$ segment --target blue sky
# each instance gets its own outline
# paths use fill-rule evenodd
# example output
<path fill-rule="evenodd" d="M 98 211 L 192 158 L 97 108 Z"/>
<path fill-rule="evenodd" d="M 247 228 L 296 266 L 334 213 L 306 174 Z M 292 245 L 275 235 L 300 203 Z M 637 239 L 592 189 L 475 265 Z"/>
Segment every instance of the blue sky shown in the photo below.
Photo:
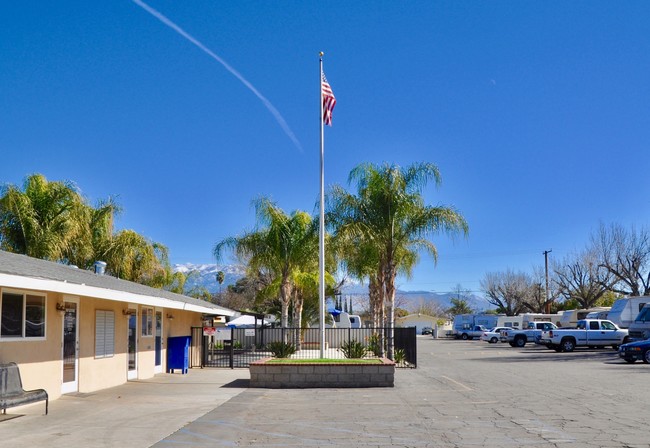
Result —
<path fill-rule="evenodd" d="M 648 167 L 650 163 L 650 3 L 645 1 L 606 2 L 602 1 L 546 2 L 495 1 L 329 2 L 250 1 L 236 2 L 151 0 L 147 2 L 230 64 L 275 106 L 301 144 L 300 151 L 260 100 L 223 66 L 133 2 L 41 1 L 4 2 L 0 11 L 0 183 L 21 184 L 26 175 L 37 172 L 52 180 L 74 180 L 92 203 L 113 194 L 124 209 L 117 227 L 131 228 L 169 247 L 172 263 L 210 263 L 215 242 L 253 227 L 252 198 L 268 195 L 286 210 L 314 210 L 319 190 L 318 51 L 325 51 L 325 72 L 337 98 L 332 127 L 325 130 L 326 184 L 346 184 L 349 171 L 361 162 L 408 164 L 425 160 L 437 164 L 443 176 L 442 187 L 424 192 L 429 204 L 454 205 L 470 224 L 470 238 L 453 241 L 442 234 L 433 238 L 440 252 L 437 267 L 425 256 L 410 280 L 400 279 L 401 289 L 446 292 L 458 285 L 476 292 L 486 272 L 510 269 L 532 272 L 533 266 L 543 266 L 543 251 L 552 249 L 551 257 L 561 258 L 584 246 L 599 222 L 646 226 L 650 217 Z"/>

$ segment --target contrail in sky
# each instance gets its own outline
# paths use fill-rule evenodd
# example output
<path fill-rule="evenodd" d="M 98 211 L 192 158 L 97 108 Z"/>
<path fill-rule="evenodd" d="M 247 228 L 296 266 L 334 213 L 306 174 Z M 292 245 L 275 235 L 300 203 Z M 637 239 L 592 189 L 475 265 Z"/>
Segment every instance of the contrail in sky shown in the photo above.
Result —
<path fill-rule="evenodd" d="M 175 31 L 218 62 L 227 70 L 244 84 L 250 90 L 258 97 L 275 118 L 278 123 L 297 148 L 302 151 L 302 146 L 279 111 L 273 106 L 269 100 L 265 97 L 247 80 L 235 69 L 220 57 L 209 49 L 199 41 L 185 31 L 161 13 L 140 0 L 131 0 L 137 5 L 155 17 L 167 26 Z"/>

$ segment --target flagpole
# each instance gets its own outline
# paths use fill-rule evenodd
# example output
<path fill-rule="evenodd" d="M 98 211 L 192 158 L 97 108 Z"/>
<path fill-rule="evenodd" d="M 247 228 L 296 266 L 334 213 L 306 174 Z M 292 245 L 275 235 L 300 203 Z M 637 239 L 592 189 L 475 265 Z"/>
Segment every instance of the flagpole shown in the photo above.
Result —
<path fill-rule="evenodd" d="M 319 297 L 320 319 L 320 359 L 324 358 L 325 336 L 325 241 L 324 196 L 324 113 L 322 76 L 323 70 L 323 52 L 320 52 L 319 63 L 320 109 L 320 206 L 319 229 Z"/>

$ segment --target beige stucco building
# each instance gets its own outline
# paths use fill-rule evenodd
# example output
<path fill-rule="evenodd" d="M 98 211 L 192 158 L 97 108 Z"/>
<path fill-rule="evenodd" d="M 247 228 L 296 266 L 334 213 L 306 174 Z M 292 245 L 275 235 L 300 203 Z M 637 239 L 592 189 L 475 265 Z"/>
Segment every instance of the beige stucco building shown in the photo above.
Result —
<path fill-rule="evenodd" d="M 145 379 L 167 370 L 167 338 L 174 336 L 191 336 L 192 327 L 201 327 L 206 316 L 233 316 L 235 312 L 208 302 L 56 263 L 0 251 L 0 363 L 15 362 L 19 365 L 24 389 L 44 388 L 52 400 L 66 393 L 86 393 L 123 384 L 130 379 Z"/>

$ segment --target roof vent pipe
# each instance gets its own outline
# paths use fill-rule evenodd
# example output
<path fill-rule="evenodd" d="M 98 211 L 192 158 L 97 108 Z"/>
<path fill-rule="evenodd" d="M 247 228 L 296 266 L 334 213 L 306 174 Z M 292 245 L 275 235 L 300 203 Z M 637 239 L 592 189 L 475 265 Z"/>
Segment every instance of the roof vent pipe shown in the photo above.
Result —
<path fill-rule="evenodd" d="M 107 263 L 102 261 L 96 261 L 94 264 L 94 271 L 96 274 L 103 275 L 105 274 L 105 270 L 107 265 Z"/>

